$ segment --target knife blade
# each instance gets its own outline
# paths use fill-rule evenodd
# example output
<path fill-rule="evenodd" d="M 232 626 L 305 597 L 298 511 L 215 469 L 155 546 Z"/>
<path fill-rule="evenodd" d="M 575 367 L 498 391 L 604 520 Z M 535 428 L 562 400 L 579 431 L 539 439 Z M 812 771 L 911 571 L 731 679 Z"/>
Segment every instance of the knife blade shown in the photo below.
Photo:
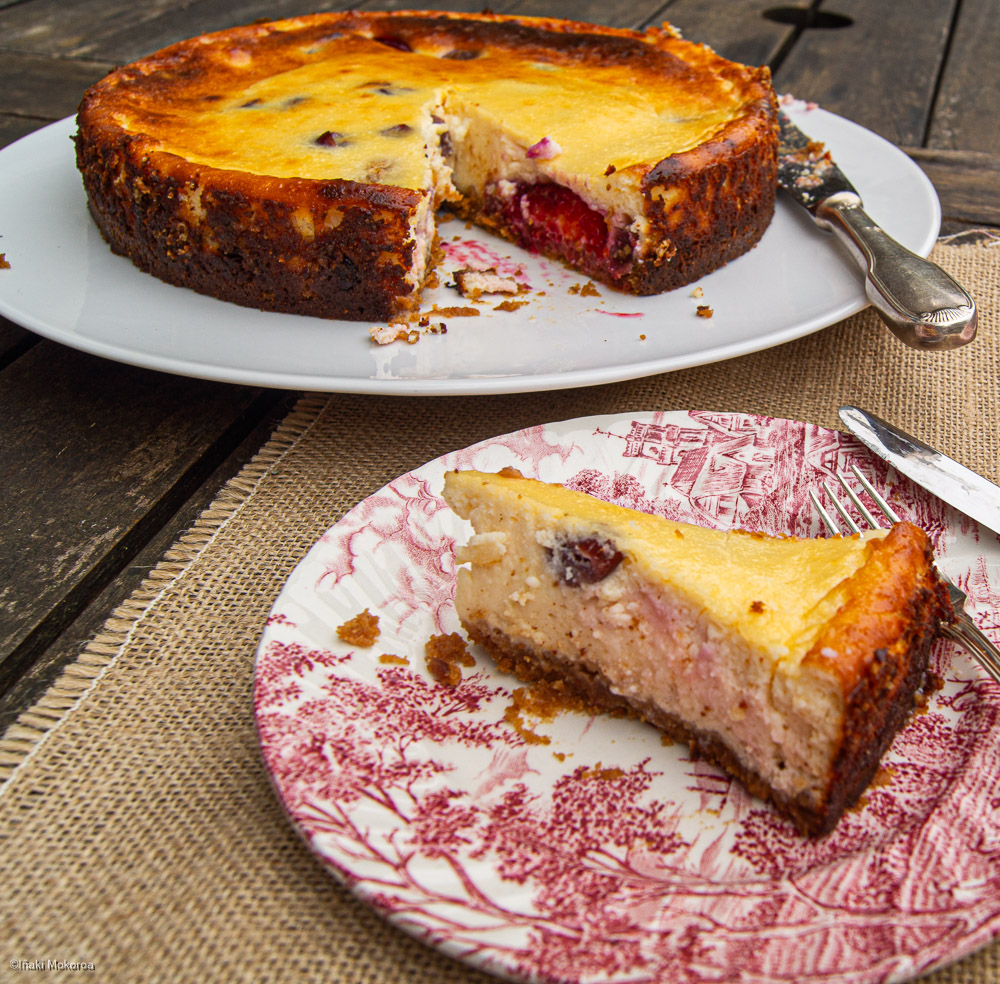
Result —
<path fill-rule="evenodd" d="M 945 502 L 995 532 L 1000 533 L 1000 487 L 914 437 L 900 430 L 874 414 L 846 404 L 839 409 L 839 417 L 846 427 L 868 448 L 913 481 Z"/>
<path fill-rule="evenodd" d="M 911 347 L 928 350 L 949 350 L 968 344 L 976 337 L 978 308 L 970 294 L 938 265 L 917 255 L 891 238 L 864 210 L 861 197 L 824 145 L 806 136 L 783 111 L 779 110 L 778 184 L 809 211 L 817 225 L 833 233 L 865 272 L 865 291 L 870 302 L 896 336 Z"/>

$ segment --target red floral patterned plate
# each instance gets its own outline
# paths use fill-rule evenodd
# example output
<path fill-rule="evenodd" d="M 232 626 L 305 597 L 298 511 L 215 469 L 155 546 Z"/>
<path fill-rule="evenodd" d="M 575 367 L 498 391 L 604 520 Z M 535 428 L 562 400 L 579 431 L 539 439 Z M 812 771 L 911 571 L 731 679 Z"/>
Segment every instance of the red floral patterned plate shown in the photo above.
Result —
<path fill-rule="evenodd" d="M 483 970 L 523 981 L 688 984 L 695 982 L 900 982 L 961 956 L 1000 933 L 1000 690 L 951 644 L 939 642 L 932 658 L 946 685 L 905 728 L 886 755 L 882 780 L 825 840 L 807 841 L 741 786 L 640 722 L 564 713 L 552 721 L 527 722 L 538 740 L 504 720 L 516 681 L 498 672 L 482 652 L 457 687 L 435 683 L 424 666 L 424 644 L 431 635 L 460 630 L 453 606 L 454 546 L 469 530 L 439 498 L 443 472 L 455 466 L 494 470 L 507 466 L 633 507 L 703 524 L 809 535 L 821 533 L 806 493 L 838 469 L 856 463 L 907 515 L 930 531 L 942 568 L 966 589 L 980 626 L 1000 641 L 1000 541 L 873 459 L 854 439 L 813 425 L 744 415 L 690 412 L 594 417 L 530 428 L 454 452 L 400 477 L 356 507 L 320 539 L 296 569 L 274 606 L 256 656 L 255 710 L 264 759 L 286 812 L 324 865 L 399 928 Z M 380 619 L 380 637 L 368 648 L 340 643 L 335 628 L 366 608 Z"/>

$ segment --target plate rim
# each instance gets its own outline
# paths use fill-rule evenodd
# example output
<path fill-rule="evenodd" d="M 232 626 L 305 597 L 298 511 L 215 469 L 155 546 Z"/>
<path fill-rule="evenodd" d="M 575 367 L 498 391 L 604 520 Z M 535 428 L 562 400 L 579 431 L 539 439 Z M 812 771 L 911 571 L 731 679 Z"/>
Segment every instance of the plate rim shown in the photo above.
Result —
<path fill-rule="evenodd" d="M 770 348 L 828 327 L 866 307 L 868 303 L 859 276 L 857 294 L 851 299 L 826 309 L 822 313 L 744 338 L 685 353 L 644 358 L 640 355 L 608 365 L 594 365 L 561 371 L 554 367 L 537 373 L 522 369 L 511 373 L 389 377 L 332 374 L 324 371 L 286 371 L 224 364 L 225 359 L 191 358 L 145 350 L 139 345 L 106 341 L 77 333 L 19 305 L 0 285 L 0 313 L 43 337 L 97 356 L 148 369 L 223 382 L 286 389 L 378 395 L 488 395 L 558 390 L 625 381 L 723 361 Z M 859 139 L 874 141 L 918 182 L 925 195 L 927 231 L 922 242 L 909 244 L 915 251 L 927 256 L 940 233 L 941 210 L 938 195 L 927 175 L 896 146 L 872 131 L 837 114 L 810 106 L 786 104 L 782 108 L 800 116 L 819 112 Z M 6 162 L 31 151 L 36 142 L 72 135 L 76 119 L 70 115 L 18 139 L 0 151 L 0 172 Z M 837 246 L 831 241 L 831 262 L 846 262 L 843 257 L 836 259 Z M 779 202 L 779 208 L 798 209 L 789 201 Z M 135 277 L 152 277 L 134 268 Z M 710 283 L 711 274 L 699 281 Z M 214 298 L 201 298 L 220 304 Z"/>

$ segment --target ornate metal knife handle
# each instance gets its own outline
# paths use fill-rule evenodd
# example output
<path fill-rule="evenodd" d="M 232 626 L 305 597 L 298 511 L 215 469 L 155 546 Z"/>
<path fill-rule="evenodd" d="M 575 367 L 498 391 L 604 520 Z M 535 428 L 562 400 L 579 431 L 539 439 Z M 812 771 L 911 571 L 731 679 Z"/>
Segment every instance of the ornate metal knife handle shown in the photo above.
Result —
<path fill-rule="evenodd" d="M 849 192 L 839 192 L 821 202 L 816 209 L 816 220 L 818 224 L 833 231 L 866 270 L 866 294 L 884 321 L 899 339 L 914 348 L 944 350 L 957 348 L 973 341 L 977 328 L 977 312 L 975 302 L 968 292 L 939 266 L 909 251 L 894 240 L 866 214 L 858 196 Z"/>

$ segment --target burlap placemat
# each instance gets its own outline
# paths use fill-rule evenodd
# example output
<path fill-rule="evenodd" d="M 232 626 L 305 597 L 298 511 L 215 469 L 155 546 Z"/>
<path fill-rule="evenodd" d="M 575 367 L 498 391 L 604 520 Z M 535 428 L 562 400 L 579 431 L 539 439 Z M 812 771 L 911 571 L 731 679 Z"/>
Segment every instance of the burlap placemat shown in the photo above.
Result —
<path fill-rule="evenodd" d="M 296 982 L 482 982 L 489 979 L 425 947 L 382 921 L 325 873 L 299 841 L 279 808 L 259 759 L 251 710 L 253 653 L 268 610 L 290 572 L 309 546 L 354 504 L 397 475 L 452 449 L 527 425 L 600 412 L 691 408 L 762 413 L 837 426 L 836 407 L 850 401 L 891 419 L 1000 482 L 1000 247 L 939 244 L 934 256 L 976 294 L 981 310 L 980 334 L 973 346 L 950 354 L 919 353 L 901 346 L 868 311 L 797 342 L 728 362 L 604 387 L 515 396 L 420 399 L 337 395 L 304 397 L 255 460 L 228 487 L 39 704 L 21 718 L 0 743 L 0 979 L 63 979 L 70 970 L 38 971 L 32 961 L 78 963 L 89 978 L 103 981 Z M 928 977 L 935 984 L 993 984 L 1000 979 L 1000 942 Z"/>

